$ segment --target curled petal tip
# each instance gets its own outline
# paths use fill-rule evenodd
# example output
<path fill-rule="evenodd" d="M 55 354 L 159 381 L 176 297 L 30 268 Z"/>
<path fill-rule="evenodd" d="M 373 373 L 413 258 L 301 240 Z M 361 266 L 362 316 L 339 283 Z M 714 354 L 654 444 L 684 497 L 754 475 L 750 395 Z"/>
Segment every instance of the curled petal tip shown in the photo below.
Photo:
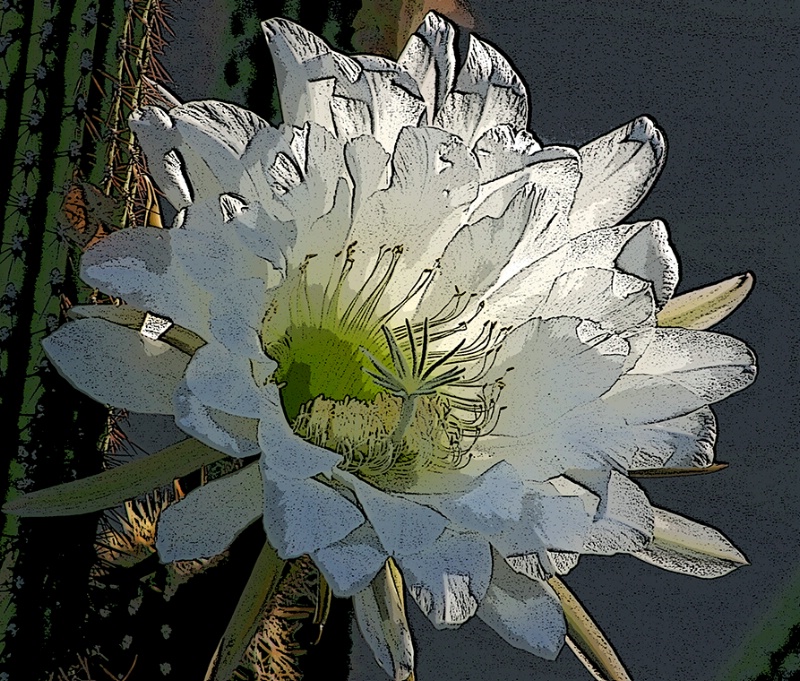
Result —
<path fill-rule="evenodd" d="M 643 116 L 636 119 L 631 123 L 630 130 L 628 134 L 627 141 L 639 142 L 643 144 L 649 142 L 651 145 L 657 161 L 661 160 L 666 149 L 666 144 L 663 134 L 656 124 L 654 120 L 648 116 Z"/>
<path fill-rule="evenodd" d="M 168 113 L 162 109 L 156 106 L 146 106 L 135 110 L 130 114 L 128 120 L 130 125 L 134 132 L 146 126 L 167 130 L 173 128 L 173 123 Z"/>

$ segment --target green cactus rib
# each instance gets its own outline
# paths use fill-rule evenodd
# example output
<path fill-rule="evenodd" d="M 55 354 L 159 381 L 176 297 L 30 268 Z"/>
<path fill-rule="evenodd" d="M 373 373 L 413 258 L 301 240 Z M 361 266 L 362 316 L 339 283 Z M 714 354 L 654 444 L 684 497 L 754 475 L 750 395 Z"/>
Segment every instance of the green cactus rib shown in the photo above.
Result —
<path fill-rule="evenodd" d="M 105 114 L 105 125 L 108 131 L 108 144 L 104 156 L 105 163 L 101 183 L 106 194 L 118 196 L 124 205 L 116 226 L 122 228 L 142 221 L 141 210 L 144 204 L 144 195 L 140 195 L 140 179 L 144 167 L 138 153 L 134 138 L 128 129 L 127 120 L 131 112 L 145 103 L 144 76 L 154 81 L 163 80 L 163 75 L 155 58 L 163 40 L 160 33 L 164 23 L 164 0 L 139 0 L 125 16 L 117 19 L 121 28 L 123 46 L 113 73 L 105 75 L 106 85 L 111 84 L 110 104 Z"/>
<path fill-rule="evenodd" d="M 96 8 L 97 0 L 59 1 L 24 4 L 32 12 L 32 27 L 49 19 L 55 31 L 46 51 L 35 40 L 35 27 L 25 43 L 25 59 L 19 68 L 28 87 L 20 92 L 21 111 L 42 110 L 40 126 L 25 135 L 25 117 L 20 115 L 13 140 L 21 139 L 24 147 L 38 154 L 36 172 L 15 174 L 4 204 L 6 224 L 19 231 L 27 241 L 21 258 L 9 262 L 9 273 L 19 292 L 14 313 L 15 329 L 5 362 L 3 413 L 8 412 L 6 422 L 18 420 L 19 430 L 13 429 L 10 451 L 37 451 L 36 463 L 26 468 L 8 456 L 0 482 L 0 497 L 9 500 L 10 485 L 27 472 L 35 486 L 47 486 L 96 472 L 102 463 L 94 445 L 104 419 L 103 409 L 78 395 L 43 365 L 39 340 L 59 318 L 59 287 L 65 277 L 69 283 L 73 261 L 66 247 L 46 232 L 57 224 L 64 188 L 76 169 L 90 172 L 99 159 L 106 160 L 107 142 L 118 139 L 117 130 L 126 128 L 123 120 L 110 137 L 104 136 L 103 122 L 96 120 L 104 98 L 123 100 L 119 87 L 109 94 L 94 84 L 100 57 L 113 49 L 111 64 L 127 59 L 131 50 L 110 38 L 128 20 L 129 33 L 137 35 L 136 75 L 130 77 L 136 100 L 141 95 L 140 71 L 149 50 L 142 50 L 142 40 L 149 39 L 150 24 L 130 22 L 143 3 L 104 2 L 92 30 L 77 31 L 88 8 Z M 27 678 L 41 678 L 86 643 L 81 626 L 88 604 L 86 597 L 97 519 L 89 516 L 64 522 L 49 520 L 16 522 L 3 516 L 3 535 L 14 534 L 13 544 L 19 548 L 10 600 L 2 615 L 2 624 L 16 624 L 15 646 L 4 651 L 4 661 Z M 24 77 L 42 64 L 51 75 L 28 83 Z M 30 209 L 21 214 L 15 205 L 22 194 L 31 196 Z M 43 646 L 45 653 L 32 662 L 21 651 Z M 69 560 L 70 570 L 60 576 L 56 565 Z M 83 97 L 87 107 L 76 107 L 76 95 Z M 133 191 L 130 180 L 123 185 L 123 191 Z M 94 64 L 87 63 L 86 56 L 93 55 Z"/>
<path fill-rule="evenodd" d="M 22 112 L 40 111 L 41 119 L 35 128 L 21 114 L 16 132 L 20 147 L 38 153 L 35 172 L 13 174 L 13 153 L 6 161 L 12 169 L 12 181 L 3 203 L 4 225 L 17 229 L 27 242 L 17 261 L 10 262 L 9 271 L 18 291 L 13 318 L 15 327 L 8 348 L 2 386 L 4 423 L 17 423 L 19 427 L 11 429 L 9 450 L 19 456 L 29 448 L 38 448 L 34 477 L 38 485 L 67 474 L 68 464 L 55 438 L 68 439 L 75 420 L 74 406 L 62 406 L 57 398 L 68 393 L 61 386 L 46 388 L 39 364 L 42 357 L 39 344 L 50 315 L 57 321 L 59 297 L 51 285 L 60 286 L 61 282 L 50 279 L 53 272 L 62 278 L 67 262 L 67 249 L 45 231 L 60 208 L 61 198 L 55 189 L 71 174 L 71 159 L 65 152 L 78 130 L 77 119 L 64 115 L 65 108 L 72 110 L 83 76 L 68 55 L 81 53 L 92 36 L 71 33 L 92 3 L 86 0 L 68 6 L 25 3 L 32 10 L 25 64 L 18 65 L 31 80 L 20 96 Z M 63 580 L 46 576 L 58 562 L 66 538 L 75 549 L 75 555 L 92 547 L 93 527 L 73 525 L 68 533 L 59 531 L 60 543 L 50 531 L 31 525 L 11 526 L 3 517 L 3 536 L 18 535 L 14 541 L 20 553 L 14 567 L 13 601 L 4 613 L 17 624 L 16 650 L 4 650 L 6 661 L 21 668 L 25 663 L 20 654 L 24 641 L 38 641 L 53 656 L 67 641 L 55 642 L 51 635 L 58 622 L 67 621 L 66 631 L 73 627 L 82 610 L 72 606 L 76 589 L 68 587 L 64 599 L 42 592 L 41 586 L 48 583 L 51 591 Z M 22 474 L 21 458 L 4 457 L 4 469 L 0 474 L 0 496 L 7 499 L 11 483 Z M 35 31 L 43 27 L 47 21 L 53 32 L 45 45 Z M 20 213 L 18 200 L 23 194 L 29 198 L 28 209 Z M 60 599 L 64 607 L 57 616 L 51 605 Z M 52 550 L 43 562 L 43 548 Z M 73 558 L 75 568 L 86 561 Z"/>
<path fill-rule="evenodd" d="M 48 315 L 57 320 L 60 308 L 59 288 L 62 284 L 69 251 L 51 235 L 47 240 L 47 227 L 55 225 L 62 199 L 59 189 L 70 178 L 73 168 L 71 159 L 65 152 L 78 133 L 78 122 L 71 116 L 64 117 L 63 112 L 74 107 L 74 93 L 80 92 L 83 79 L 80 68 L 80 56 L 84 50 L 93 47 L 93 37 L 69 32 L 70 22 L 77 25 L 81 16 L 93 3 L 89 0 L 73 4 L 70 13 L 58 14 L 58 7 L 53 11 L 54 39 L 52 54 L 45 55 L 35 49 L 29 51 L 29 63 L 38 56 L 52 74 L 31 94 L 31 98 L 39 98 L 42 115 L 39 131 L 35 138 L 38 143 L 38 182 L 34 183 L 32 173 L 26 181 L 25 192 L 31 197 L 30 210 L 22 226 L 26 241 L 25 252 L 16 269 L 20 270 L 14 337 L 8 348 L 8 366 L 5 378 L 4 393 L 7 401 L 4 407 L 14 418 L 7 418 L 6 423 L 17 422 L 20 429 L 11 451 L 16 451 L 26 438 L 24 431 L 36 409 L 41 385 L 37 370 L 43 356 L 39 343 L 47 330 Z M 8 474 L 0 477 L 0 496 L 6 498 L 11 480 Z M 6 218 L 8 222 L 12 212 L 7 209 Z M 63 73 L 55 74 L 58 67 L 63 68 Z M 19 136 L 24 136 L 24 124 Z"/>
<path fill-rule="evenodd" d="M 8 203 L 12 178 L 15 170 L 13 161 L 17 156 L 18 143 L 20 139 L 18 133 L 23 110 L 23 97 L 25 89 L 30 47 L 34 39 L 33 28 L 34 8 L 38 9 L 39 3 L 27 2 L 23 4 L 19 15 L 20 19 L 16 34 L 18 36 L 17 45 L 7 59 L 8 66 L 11 71 L 5 98 L 3 125 L 0 129 L 0 159 L 4 160 L 0 165 L 0 209 L 5 215 L 5 209 Z M 8 237 L 5 219 L 0 226 L 0 241 L 6 245 Z M 27 26 L 27 32 L 22 31 Z"/>
<path fill-rule="evenodd" d="M 109 148 L 114 135 L 118 134 L 113 127 L 114 121 L 112 115 L 117 99 L 121 92 L 115 93 L 115 75 L 120 61 L 124 56 L 121 43 L 124 37 L 124 29 L 129 14 L 123 1 L 115 0 L 101 4 L 105 16 L 104 27 L 98 20 L 98 39 L 94 54 L 99 66 L 93 75 L 93 86 L 90 91 L 91 100 L 89 109 L 92 115 L 92 124 L 95 128 L 95 132 L 88 128 L 84 132 L 84 145 L 87 150 L 86 171 L 84 175 L 93 185 L 103 187 L 111 173 L 109 165 Z M 99 32 L 107 29 L 106 36 Z M 93 154 L 87 153 L 91 149 Z"/>
<path fill-rule="evenodd" d="M 0 131 L 5 131 L 9 125 L 15 130 L 19 122 L 6 119 L 9 112 L 9 103 L 13 104 L 19 102 L 8 97 L 14 93 L 10 92 L 11 86 L 9 76 L 13 79 L 19 68 L 21 62 L 23 69 L 27 59 L 26 49 L 28 41 L 22 39 L 26 32 L 26 27 L 22 13 L 15 10 L 6 10 L 0 22 L 3 43 L 2 78 L 0 85 L 5 89 L 4 96 L 0 98 Z M 5 44 L 6 39 L 9 43 Z"/>
<path fill-rule="evenodd" d="M 101 84 L 104 79 L 96 67 L 91 75 L 86 94 L 86 111 L 80 147 L 80 157 L 77 164 L 81 176 L 96 186 L 101 184 L 104 170 L 103 163 L 98 161 L 102 156 L 105 145 L 100 136 L 104 111 L 109 95 Z M 100 65 L 114 63 L 116 46 L 111 39 L 113 26 L 121 19 L 115 15 L 119 14 L 124 20 L 124 2 L 104 2 L 99 4 L 94 45 L 92 50 L 93 58 L 99 61 Z"/>
<path fill-rule="evenodd" d="M 137 46 L 135 61 L 133 65 L 133 71 L 136 75 L 136 79 L 133 84 L 129 109 L 134 110 L 142 104 L 142 77 L 149 69 L 153 55 L 152 39 L 153 35 L 153 28 L 152 23 L 155 19 L 160 0 L 147 0 L 142 8 L 140 20 L 141 22 L 142 34 Z M 135 150 L 135 142 L 132 134 L 128 132 L 125 148 L 125 155 L 128 160 L 122 194 L 125 198 L 126 204 L 120 227 L 125 228 L 133 216 L 136 188 L 133 184 L 137 179 L 138 164 L 134 156 Z"/>
<path fill-rule="evenodd" d="M 34 86 L 25 87 L 27 78 L 45 59 L 41 42 L 36 40 L 34 32 L 34 21 L 40 26 L 51 18 L 38 3 L 29 3 L 27 19 L 31 28 L 22 51 L 26 57 L 25 62 L 21 58 L 15 76 L 22 85 L 21 91 L 13 93 L 19 98 L 20 108 L 16 129 L 3 131 L 3 144 L 8 147 L 8 153 L 3 154 L 4 163 L 0 165 L 0 193 L 4 244 L 10 227 L 15 227 L 28 243 L 18 259 L 9 259 L 8 280 L 9 286 L 13 286 L 16 295 L 9 315 L 15 323 L 6 350 L 4 372 L 1 385 L 3 422 L 16 424 L 22 409 L 31 340 L 26 336 L 33 314 L 33 300 L 32 289 L 35 279 L 28 274 L 28 261 L 38 259 L 40 252 L 30 249 L 30 226 L 32 218 L 24 221 L 14 204 L 33 182 L 42 169 L 27 175 L 21 173 L 14 177 L 15 150 L 25 145 L 28 150 L 38 152 L 41 147 L 41 126 L 36 133 L 31 131 L 21 115 L 21 111 L 32 112 L 39 90 Z M 0 474 L 0 498 L 7 498 L 12 457 L 4 457 Z M 14 427 L 8 452 L 17 452 L 19 444 L 18 432 Z M 26 319 L 20 317 L 24 294 L 29 294 L 31 304 L 25 309 Z M 6 522 L 3 518 L 3 534 L 5 534 Z"/>

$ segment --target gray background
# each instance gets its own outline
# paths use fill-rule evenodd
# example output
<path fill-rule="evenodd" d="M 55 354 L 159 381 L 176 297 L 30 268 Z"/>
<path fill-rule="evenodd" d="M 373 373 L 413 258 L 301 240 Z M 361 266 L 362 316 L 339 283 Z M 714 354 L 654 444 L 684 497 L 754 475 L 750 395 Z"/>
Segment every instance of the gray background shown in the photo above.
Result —
<path fill-rule="evenodd" d="M 668 158 L 663 175 L 635 217 L 665 219 L 682 264 L 682 291 L 750 270 L 757 275 L 756 289 L 740 311 L 717 328 L 747 341 L 758 353 L 760 372 L 755 386 L 715 407 L 719 422 L 718 460 L 731 463 L 730 469 L 712 476 L 654 481 L 644 485 L 653 503 L 721 528 L 753 563 L 720 580 L 706 581 L 664 572 L 629 557 L 585 558 L 567 580 L 615 645 L 634 679 L 653 681 L 732 679 L 723 669 L 765 623 L 776 622 L 775 605 L 798 596 L 785 591 L 800 569 L 800 502 L 797 442 L 798 406 L 798 279 L 795 275 L 800 249 L 796 228 L 800 214 L 797 126 L 800 20 L 793 2 L 605 2 L 541 0 L 473 1 L 478 34 L 506 53 L 530 87 L 531 129 L 546 143 L 581 144 L 646 112 L 667 132 Z M 553 664 L 513 650 L 477 620 L 454 632 L 437 632 L 411 607 L 411 618 L 416 638 L 419 681 L 531 680 L 588 681 L 588 674 L 566 648 Z M 174 6 L 176 38 L 163 61 L 175 79 L 175 91 L 184 98 L 207 96 L 206 84 L 218 84 L 223 61 L 214 52 L 214 1 L 199 0 Z M 355 641 L 352 681 L 385 680 L 362 642 Z"/>

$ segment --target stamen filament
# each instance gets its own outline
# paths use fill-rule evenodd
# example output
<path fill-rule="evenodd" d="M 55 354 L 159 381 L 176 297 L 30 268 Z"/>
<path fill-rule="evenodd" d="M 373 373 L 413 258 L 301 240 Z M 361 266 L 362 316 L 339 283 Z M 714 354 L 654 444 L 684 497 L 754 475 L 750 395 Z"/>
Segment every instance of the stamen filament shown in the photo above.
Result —
<path fill-rule="evenodd" d="M 331 325 L 335 324 L 342 287 L 354 264 L 353 256 L 357 242 L 352 242 L 347 248 L 345 254 L 345 260 L 334 291 L 329 301 L 327 309 L 323 311 L 321 323 Z M 326 286 L 324 298 L 327 298 L 328 287 Z"/>
<path fill-rule="evenodd" d="M 376 275 L 384 258 L 385 255 L 392 251 L 385 246 L 381 246 L 379 250 L 379 255 L 371 272 L 365 281 L 363 285 L 355 295 L 342 316 L 342 326 L 347 327 L 350 316 L 361 297 L 362 293 L 366 290 L 372 280 Z"/>

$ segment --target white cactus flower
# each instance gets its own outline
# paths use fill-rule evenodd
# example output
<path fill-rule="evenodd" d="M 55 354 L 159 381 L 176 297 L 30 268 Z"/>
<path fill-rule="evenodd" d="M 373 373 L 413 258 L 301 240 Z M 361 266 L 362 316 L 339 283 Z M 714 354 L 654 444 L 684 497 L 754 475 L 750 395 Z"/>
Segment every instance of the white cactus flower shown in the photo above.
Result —
<path fill-rule="evenodd" d="M 398 566 L 411 597 L 436 627 L 457 627 L 477 615 L 513 646 L 552 659 L 564 644 L 566 626 L 558 597 L 546 580 L 571 570 L 581 555 L 627 553 L 669 570 L 715 578 L 747 561 L 719 532 L 653 506 L 628 474 L 636 469 L 705 467 L 712 463 L 716 421 L 708 406 L 747 386 L 756 375 L 752 351 L 735 338 L 707 331 L 656 327 L 656 315 L 675 291 L 679 268 L 662 221 L 623 222 L 652 187 L 665 161 L 665 140 L 652 120 L 642 117 L 578 149 L 541 145 L 529 131 L 527 91 L 518 74 L 496 49 L 473 36 L 460 69 L 455 58 L 453 25 L 431 12 L 396 62 L 372 56 L 343 56 L 296 24 L 277 18 L 263 24 L 275 61 L 284 122 L 278 129 L 244 109 L 218 101 L 189 102 L 170 109 L 144 108 L 130 119 L 154 180 L 178 213 L 171 229 L 140 227 L 113 233 L 84 254 L 81 277 L 129 306 L 89 308 L 44 341 L 48 356 L 75 386 L 102 402 L 139 412 L 173 415 L 185 433 L 233 457 L 259 456 L 259 461 L 193 491 L 161 514 L 157 548 L 163 562 L 218 555 L 248 525 L 262 516 L 268 540 L 285 560 L 309 554 L 338 596 L 353 596 L 358 623 L 384 669 L 401 680 L 414 668 L 411 640 L 403 622 L 389 635 L 380 595 L 395 584 L 383 565 Z M 171 325 L 193 332 L 189 345 L 163 340 Z M 119 322 L 148 313 L 141 330 Z"/>

